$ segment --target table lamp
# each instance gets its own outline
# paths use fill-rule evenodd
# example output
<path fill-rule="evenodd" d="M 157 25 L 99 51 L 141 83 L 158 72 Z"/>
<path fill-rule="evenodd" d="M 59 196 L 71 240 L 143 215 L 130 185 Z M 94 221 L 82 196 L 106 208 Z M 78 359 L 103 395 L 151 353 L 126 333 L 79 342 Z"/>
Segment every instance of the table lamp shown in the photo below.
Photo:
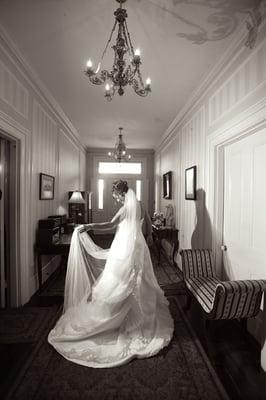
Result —
<path fill-rule="evenodd" d="M 80 211 L 79 204 L 84 204 L 85 202 L 81 193 L 81 192 L 76 190 L 75 192 L 74 190 L 68 202 L 71 204 L 75 205 L 77 206 L 72 206 L 72 211 L 74 211 L 74 223 L 77 224 L 78 222 L 78 215 Z"/>

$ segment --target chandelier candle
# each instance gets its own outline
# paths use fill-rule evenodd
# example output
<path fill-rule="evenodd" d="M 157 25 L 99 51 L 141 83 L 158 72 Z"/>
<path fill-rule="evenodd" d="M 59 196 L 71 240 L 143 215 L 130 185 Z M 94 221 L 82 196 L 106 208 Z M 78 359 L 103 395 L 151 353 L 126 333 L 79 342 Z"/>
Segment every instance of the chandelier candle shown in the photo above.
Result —
<path fill-rule="evenodd" d="M 121 6 L 114 12 L 115 18 L 115 22 L 108 41 L 102 55 L 100 62 L 96 71 L 93 68 L 93 64 L 91 59 L 88 60 L 85 73 L 91 83 L 98 85 L 105 84 L 105 96 L 108 101 L 111 101 L 116 91 L 121 97 L 124 93 L 124 88 L 128 85 L 132 87 L 135 93 L 143 97 L 147 96 L 151 91 L 151 79 L 147 78 L 144 86 L 140 68 L 141 63 L 140 50 L 139 47 L 134 51 L 127 25 L 126 18 L 128 17 L 126 9 L 122 6 L 127 0 L 116 0 Z M 114 32 L 117 27 L 117 35 L 115 43 L 112 47 L 114 51 L 114 60 L 112 70 L 101 70 L 102 62 L 112 38 Z"/>

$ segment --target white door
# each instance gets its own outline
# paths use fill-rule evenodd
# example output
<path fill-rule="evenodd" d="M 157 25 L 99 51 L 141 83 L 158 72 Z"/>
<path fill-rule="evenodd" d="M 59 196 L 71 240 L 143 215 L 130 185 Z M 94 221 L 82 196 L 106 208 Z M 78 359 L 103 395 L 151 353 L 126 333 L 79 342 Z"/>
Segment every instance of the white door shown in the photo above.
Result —
<path fill-rule="evenodd" d="M 223 241 L 227 249 L 224 253 L 224 261 L 225 271 L 229 279 L 266 279 L 266 186 L 266 128 L 258 132 L 229 145 L 225 150 L 224 205 L 224 224 Z"/>

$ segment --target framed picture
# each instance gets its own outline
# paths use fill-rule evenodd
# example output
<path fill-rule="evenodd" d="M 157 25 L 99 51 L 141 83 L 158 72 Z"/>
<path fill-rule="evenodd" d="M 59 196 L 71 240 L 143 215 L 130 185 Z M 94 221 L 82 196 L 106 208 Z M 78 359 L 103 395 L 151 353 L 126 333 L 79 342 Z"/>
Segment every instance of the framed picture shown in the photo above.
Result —
<path fill-rule="evenodd" d="M 188 200 L 196 200 L 196 166 L 192 166 L 192 167 L 186 169 L 185 172 L 185 199 Z"/>
<path fill-rule="evenodd" d="M 163 198 L 167 199 L 171 199 L 172 197 L 172 172 L 170 171 L 163 175 Z"/>
<path fill-rule="evenodd" d="M 54 186 L 55 178 L 52 176 L 46 174 L 40 173 L 40 184 L 39 199 L 42 200 L 50 200 L 54 199 Z"/>

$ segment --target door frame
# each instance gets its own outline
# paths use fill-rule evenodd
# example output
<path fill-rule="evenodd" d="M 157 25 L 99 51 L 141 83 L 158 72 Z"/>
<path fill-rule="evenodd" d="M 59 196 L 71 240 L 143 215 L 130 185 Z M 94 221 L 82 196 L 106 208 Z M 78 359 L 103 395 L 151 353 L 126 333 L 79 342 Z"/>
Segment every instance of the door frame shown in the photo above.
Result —
<path fill-rule="evenodd" d="M 30 165 L 30 148 L 31 144 L 30 139 L 30 131 L 8 115 L 0 111 L 0 128 L 1 132 L 6 138 L 11 140 L 16 143 L 17 175 L 16 210 L 16 233 L 14 238 L 16 251 L 15 264 L 13 271 L 15 274 L 14 296 L 12 295 L 13 300 L 11 305 L 15 308 L 24 304 L 28 301 L 30 296 L 29 289 L 29 238 L 30 216 L 29 212 L 30 206 L 30 176 L 31 172 Z"/>
<path fill-rule="evenodd" d="M 239 141 L 244 137 L 252 135 L 266 127 L 265 109 L 266 105 L 266 99 L 263 99 L 243 112 L 238 117 L 231 120 L 213 133 L 207 139 L 207 157 L 206 170 L 208 174 L 207 181 L 207 197 L 206 201 L 212 223 L 212 249 L 214 257 L 214 261 L 216 266 L 216 272 L 219 277 L 223 277 L 223 273 L 222 252 L 221 247 L 223 243 L 224 213 L 224 151 L 225 147 L 232 143 Z"/>

